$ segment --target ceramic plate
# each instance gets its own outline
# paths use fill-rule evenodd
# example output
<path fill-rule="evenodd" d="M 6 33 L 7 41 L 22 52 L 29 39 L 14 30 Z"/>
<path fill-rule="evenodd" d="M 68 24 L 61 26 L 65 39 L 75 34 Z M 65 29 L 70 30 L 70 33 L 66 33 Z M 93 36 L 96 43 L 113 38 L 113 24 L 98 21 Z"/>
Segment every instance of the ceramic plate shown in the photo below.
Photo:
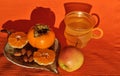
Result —
<path fill-rule="evenodd" d="M 58 73 L 57 66 L 57 61 L 60 48 L 60 45 L 58 40 L 56 38 L 55 41 L 53 45 L 48 49 L 50 49 L 54 50 L 56 53 L 56 57 L 54 63 L 50 65 L 45 66 L 41 65 L 39 65 L 33 61 L 34 62 L 28 63 L 29 62 L 24 62 L 23 57 L 21 56 L 18 57 L 13 55 L 12 52 L 19 50 L 21 49 L 16 49 L 11 47 L 11 45 L 10 47 L 8 43 L 6 44 L 4 52 L 5 57 L 11 62 L 19 66 L 27 68 L 32 68 L 44 70 L 51 71 L 57 73 Z M 33 48 L 30 44 L 28 44 L 23 48 L 30 50 L 30 49 L 34 50 L 37 48 Z"/>

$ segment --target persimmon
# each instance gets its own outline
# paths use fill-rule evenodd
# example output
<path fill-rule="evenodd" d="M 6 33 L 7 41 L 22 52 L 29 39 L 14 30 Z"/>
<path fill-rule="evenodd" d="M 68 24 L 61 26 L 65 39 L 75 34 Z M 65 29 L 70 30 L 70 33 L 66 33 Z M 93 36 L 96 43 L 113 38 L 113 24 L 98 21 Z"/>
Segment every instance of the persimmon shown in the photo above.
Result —
<path fill-rule="evenodd" d="M 22 48 L 28 43 L 27 34 L 26 34 L 23 32 L 17 32 L 10 34 L 10 36 L 8 38 L 8 43 L 11 47 L 16 48 Z"/>
<path fill-rule="evenodd" d="M 37 50 L 35 53 L 34 51 L 33 57 L 34 61 L 40 65 L 49 65 L 53 63 L 55 59 L 56 53 L 55 55 L 55 51 L 48 49 L 41 49 Z"/>
<path fill-rule="evenodd" d="M 31 45 L 32 46 L 36 48 L 38 48 L 43 49 L 48 48 L 53 45 L 53 44 L 55 40 L 55 33 L 52 31 L 54 30 L 52 30 L 46 25 L 40 24 L 35 25 L 31 30 L 30 28 L 30 31 L 28 33 L 28 40 Z"/>

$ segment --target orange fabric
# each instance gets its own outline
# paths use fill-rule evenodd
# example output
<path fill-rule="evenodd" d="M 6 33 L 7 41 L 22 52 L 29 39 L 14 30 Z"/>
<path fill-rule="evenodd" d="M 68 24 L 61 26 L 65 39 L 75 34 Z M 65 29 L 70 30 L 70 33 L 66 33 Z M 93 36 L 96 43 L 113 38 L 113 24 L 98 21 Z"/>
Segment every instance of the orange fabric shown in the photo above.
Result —
<path fill-rule="evenodd" d="M 109 75 L 107 76 L 111 75 L 115 76 L 120 75 L 120 33 L 119 28 L 120 30 L 120 1 L 118 0 L 103 0 L 105 1 L 99 0 L 81 0 L 75 2 L 83 2 L 87 3 L 92 4 L 93 7 L 92 8 L 91 13 L 95 13 L 99 14 L 100 18 L 100 25 L 99 27 L 103 29 L 104 33 L 104 36 L 100 39 L 96 40 L 92 39 L 84 49 L 82 49 L 85 59 L 85 61 L 82 67 L 78 70 L 74 72 L 69 73 L 64 71 L 58 67 L 59 73 L 57 75 L 50 72 L 33 69 L 27 69 L 13 64 L 6 59 L 3 54 L 4 46 L 7 40 L 7 35 L 4 33 L 0 33 L 0 75 L 3 76 L 42 76 L 46 75 L 53 76 L 68 76 L 72 75 L 77 76 L 89 76 Z M 59 26 L 64 17 L 65 12 L 64 9 L 63 4 L 66 2 L 72 2 L 76 0 L 24 0 L 26 1 L 18 0 L 0 0 L 0 27 L 9 20 L 15 21 L 16 20 L 30 20 L 30 17 L 31 11 L 37 7 L 42 7 L 49 8 L 54 12 L 55 16 L 55 22 L 54 26 L 56 27 L 60 27 Z M 62 45 L 64 45 L 64 42 L 62 42 L 62 34 L 59 38 L 60 42 L 61 40 Z M 59 31 L 61 30 L 57 31 L 55 29 L 56 33 L 60 34 Z M 63 30 L 62 27 L 59 29 Z M 23 29 L 24 31 L 26 30 L 24 29 Z"/>

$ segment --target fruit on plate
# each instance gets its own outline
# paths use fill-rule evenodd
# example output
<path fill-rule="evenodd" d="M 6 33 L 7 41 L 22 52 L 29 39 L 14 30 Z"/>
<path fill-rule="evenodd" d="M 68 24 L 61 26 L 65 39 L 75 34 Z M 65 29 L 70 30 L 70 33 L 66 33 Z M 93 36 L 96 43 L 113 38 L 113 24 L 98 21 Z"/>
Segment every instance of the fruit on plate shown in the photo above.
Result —
<path fill-rule="evenodd" d="M 35 53 L 34 51 L 33 57 L 34 61 L 40 65 L 49 65 L 53 63 L 55 59 L 55 51 L 48 49 L 41 49 L 37 50 Z"/>
<path fill-rule="evenodd" d="M 66 71 L 68 72 L 72 72 L 78 69 L 82 66 L 84 59 L 83 54 L 79 51 L 81 50 L 73 46 L 68 46 L 64 48 L 62 49 L 64 50 L 61 50 L 58 60 L 58 63 L 60 67 L 61 68 Z"/>
<path fill-rule="evenodd" d="M 8 38 L 8 43 L 11 47 L 16 48 L 22 48 L 28 43 L 27 34 L 26 34 L 23 32 L 17 32 L 10 34 L 10 36 Z"/>
<path fill-rule="evenodd" d="M 41 24 L 37 24 L 31 29 L 30 30 L 28 33 L 28 38 L 29 42 L 33 47 L 43 49 L 48 48 L 53 45 L 55 38 L 55 33 L 46 25 Z"/>

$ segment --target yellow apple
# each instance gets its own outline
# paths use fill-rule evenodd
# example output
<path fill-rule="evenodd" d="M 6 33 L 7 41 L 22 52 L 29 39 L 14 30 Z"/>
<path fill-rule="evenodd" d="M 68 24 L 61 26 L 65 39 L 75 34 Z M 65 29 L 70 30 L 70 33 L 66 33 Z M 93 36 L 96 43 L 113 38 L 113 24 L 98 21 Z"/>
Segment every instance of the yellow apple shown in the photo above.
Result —
<path fill-rule="evenodd" d="M 80 68 L 82 65 L 84 61 L 84 57 L 82 53 L 79 51 L 81 50 L 73 46 L 69 46 L 67 47 L 66 47 L 62 50 L 61 51 L 58 59 L 58 63 L 60 67 L 61 68 L 66 71 L 68 72 L 72 72 Z"/>

